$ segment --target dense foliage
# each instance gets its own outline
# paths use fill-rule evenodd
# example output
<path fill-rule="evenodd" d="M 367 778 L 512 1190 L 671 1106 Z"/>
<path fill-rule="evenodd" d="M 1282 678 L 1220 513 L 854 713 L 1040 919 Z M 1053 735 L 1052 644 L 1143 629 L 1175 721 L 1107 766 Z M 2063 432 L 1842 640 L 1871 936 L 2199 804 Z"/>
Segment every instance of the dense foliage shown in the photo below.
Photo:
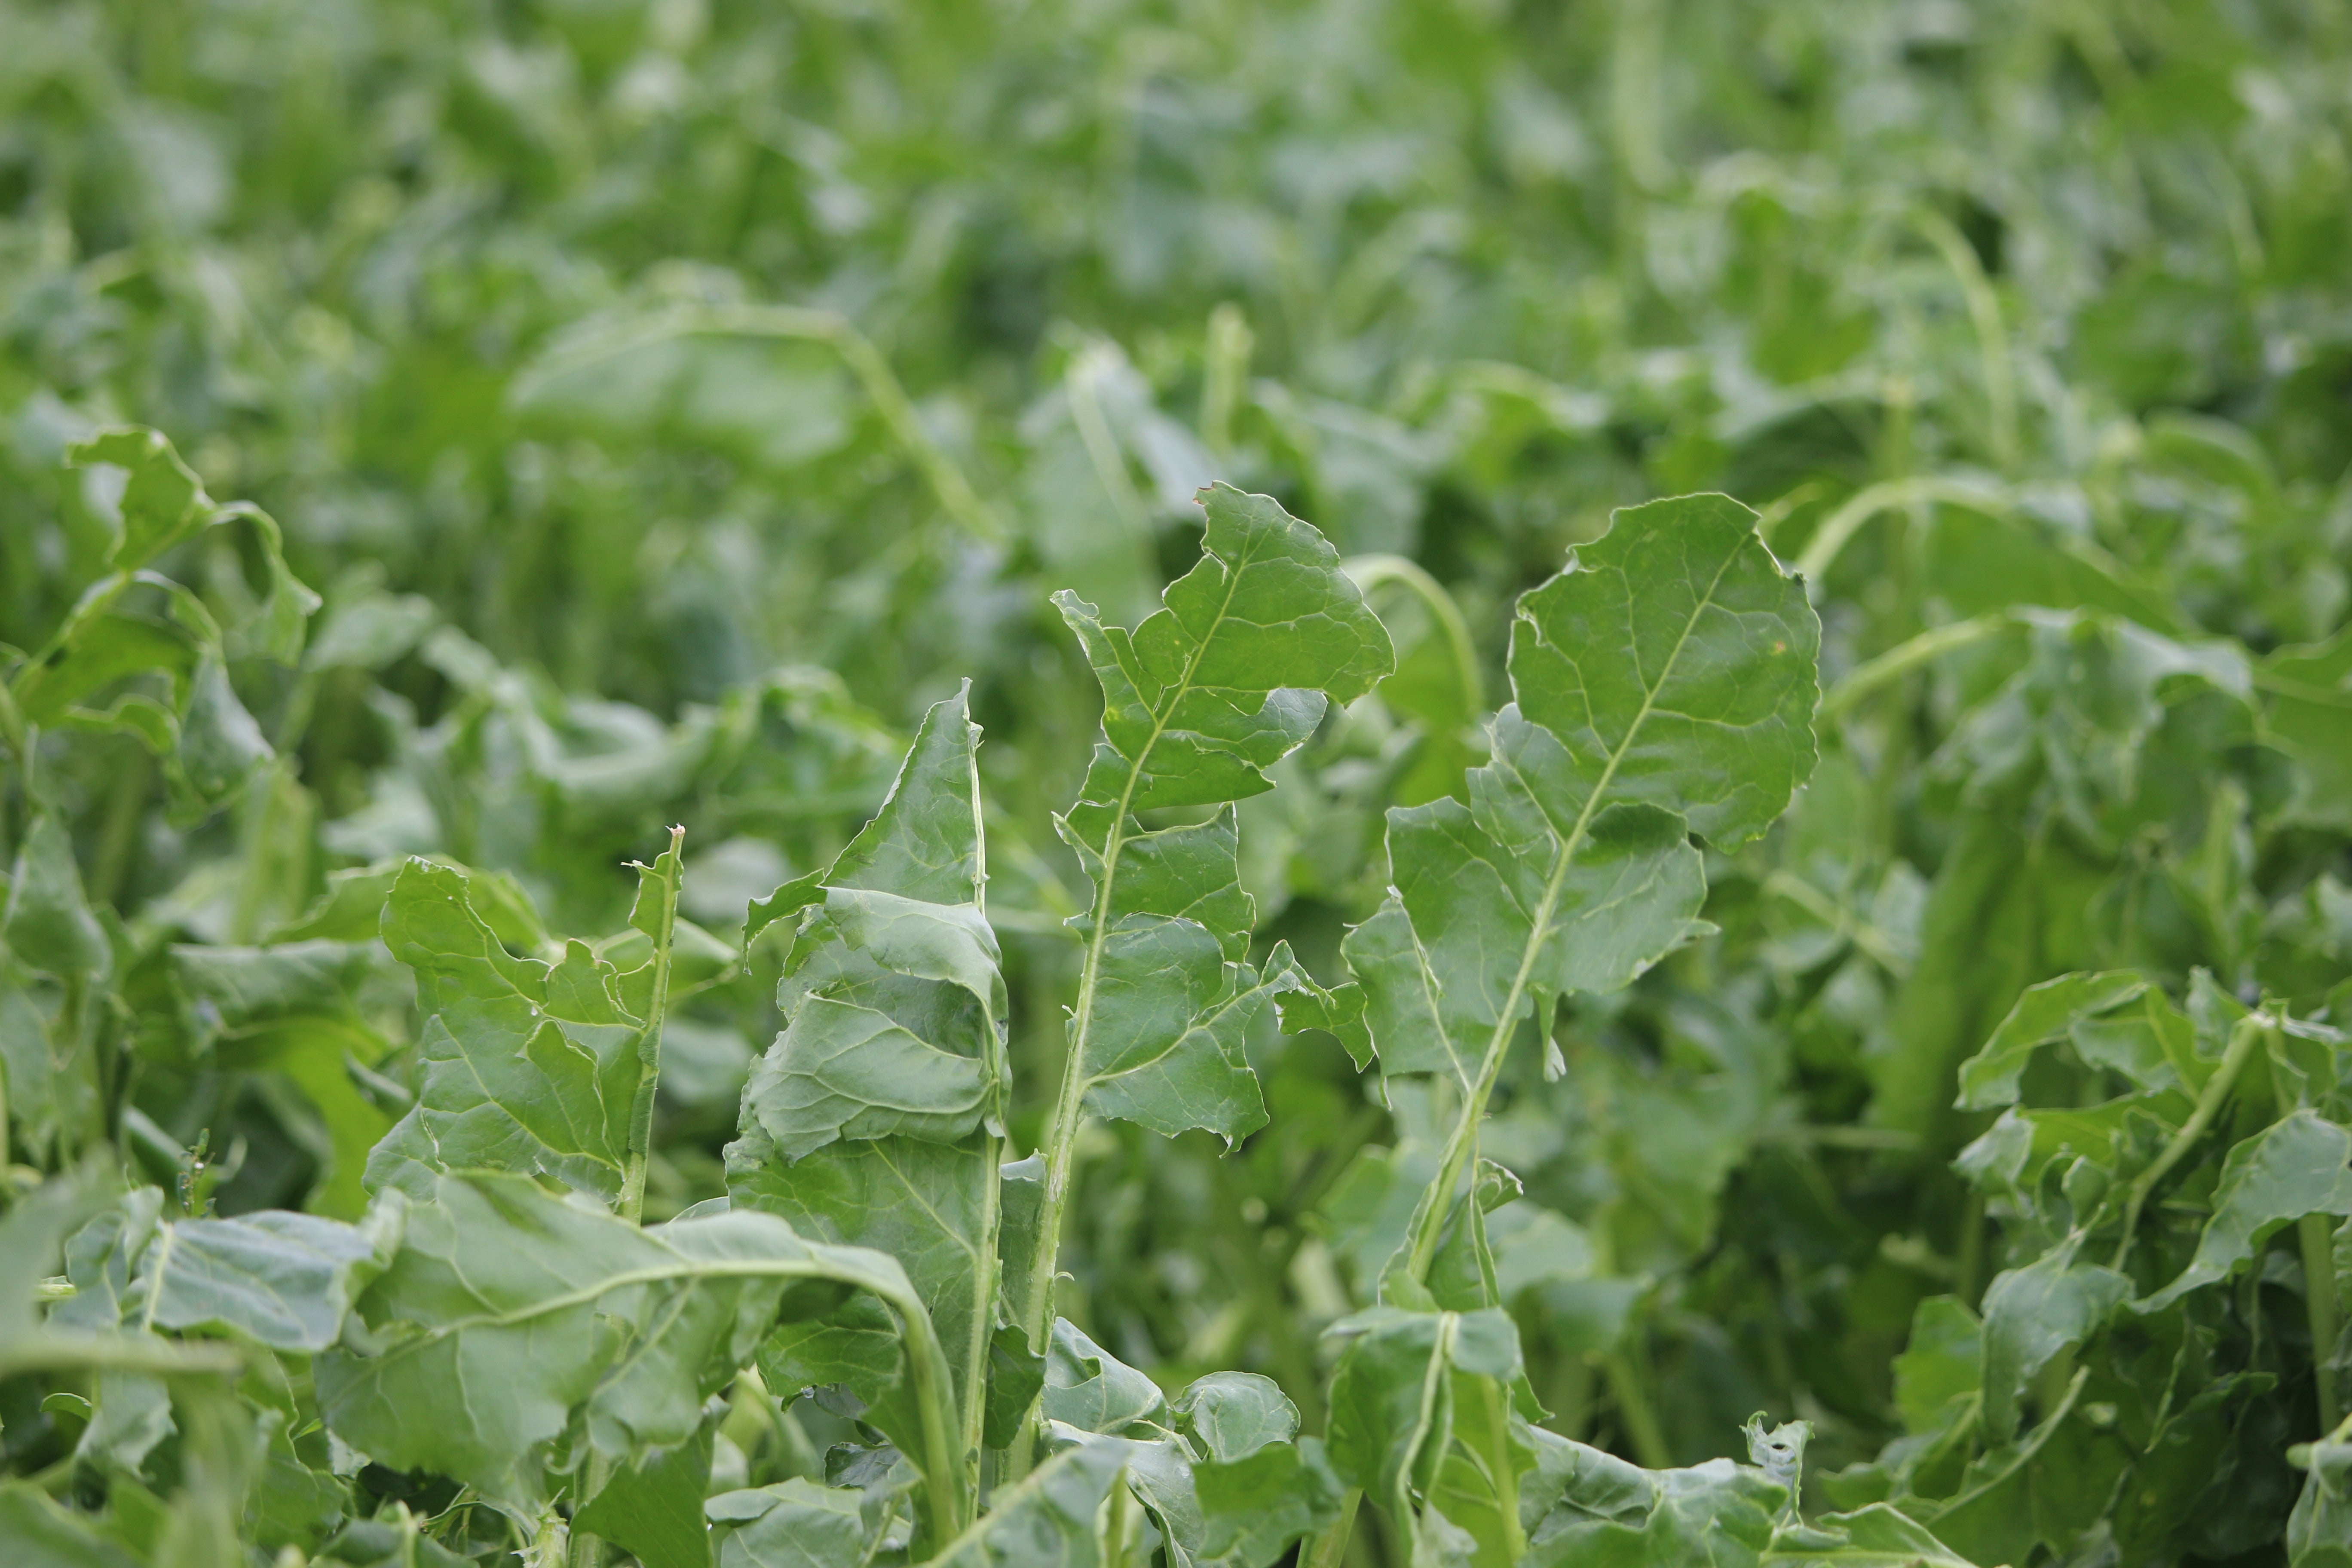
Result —
<path fill-rule="evenodd" d="M 0 2 L 0 1561 L 37 1565 L 614 1564 L 2014 1564 L 2352 1563 L 2352 14 L 2320 0 L 1949 5 L 1914 0 L 713 5 L 705 0 Z"/>

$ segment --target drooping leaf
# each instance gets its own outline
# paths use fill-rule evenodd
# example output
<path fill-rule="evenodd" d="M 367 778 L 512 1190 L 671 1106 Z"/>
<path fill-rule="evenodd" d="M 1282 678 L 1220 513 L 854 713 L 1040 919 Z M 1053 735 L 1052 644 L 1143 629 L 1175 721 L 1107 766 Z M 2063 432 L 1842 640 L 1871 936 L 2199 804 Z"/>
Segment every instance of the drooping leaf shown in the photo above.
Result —
<path fill-rule="evenodd" d="M 1983 1300 L 1982 1358 L 1982 1420 L 1997 1441 L 2015 1436 L 2021 1416 L 2019 1400 L 2031 1379 L 2055 1357 L 2094 1333 L 2132 1292 L 2128 1278 L 2110 1268 L 2075 1261 L 2076 1246 L 2070 1244 L 2056 1247 L 2025 1266 L 2002 1272 L 1989 1285 Z"/>
<path fill-rule="evenodd" d="M 1056 1318 L 1045 1363 L 1043 1410 L 1046 1417 L 1085 1432 L 1118 1436 L 1142 1423 L 1165 1426 L 1169 1417 L 1166 1397 L 1150 1378 L 1117 1360 L 1066 1320 Z"/>
<path fill-rule="evenodd" d="M 997 1494 L 987 1513 L 931 1561 L 939 1568 L 1092 1568 L 1105 1562 L 1101 1517 L 1113 1488 L 1120 1484 L 1126 1468 L 1125 1456 L 1116 1445 L 1074 1445 L 1048 1458 L 1018 1484 Z"/>
<path fill-rule="evenodd" d="M 331 1427 L 383 1463 L 444 1473 L 500 1499 L 526 1504 L 541 1493 L 547 1446 L 578 1415 L 595 1451 L 621 1459 L 690 1440 L 701 1426 L 703 1402 L 746 1364 L 788 1300 L 822 1308 L 793 1289 L 810 1280 L 871 1291 L 890 1303 L 909 1357 L 938 1358 L 937 1345 L 896 1260 L 869 1250 L 805 1242 L 773 1216 L 744 1210 L 642 1230 L 580 1200 L 560 1200 L 517 1175 L 441 1174 L 414 1198 L 401 1250 L 357 1304 L 365 1330 L 318 1362 L 319 1395 Z"/>
<path fill-rule="evenodd" d="M 741 1135 L 727 1151 L 730 1188 L 739 1205 L 778 1214 L 808 1236 L 879 1249 L 900 1260 L 922 1299 L 950 1359 L 963 1447 L 974 1462 L 988 1433 L 1000 1285 L 1002 1120 L 1007 1088 L 1003 1052 L 1006 1003 L 995 940 L 982 911 L 985 862 L 976 760 L 980 734 L 961 693 L 929 710 L 885 804 L 801 901 L 779 996 L 787 1026 L 754 1069 L 744 1097 Z M 912 1440 L 887 1408 L 872 1416 L 903 1441 Z"/>
<path fill-rule="evenodd" d="M 2147 979 L 2130 971 L 2067 975 L 2027 989 L 1979 1052 L 1959 1067 L 1960 1108 L 1984 1110 L 2017 1102 L 2020 1079 L 2037 1047 L 2063 1035 L 2077 1022 L 2112 1012 L 2147 992 Z"/>
<path fill-rule="evenodd" d="M 571 942 L 559 964 L 510 954 L 472 904 L 467 873 L 417 858 L 403 866 L 383 910 L 384 943 L 415 973 L 424 1024 L 417 1101 L 370 1157 L 366 1182 L 372 1190 L 396 1184 L 422 1196 L 440 1171 L 475 1169 L 543 1173 L 610 1200 L 622 1191 L 631 1118 L 641 1075 L 640 1021 L 621 1006 L 619 973 L 579 942 Z"/>
<path fill-rule="evenodd" d="M 728 1492 L 709 1500 L 708 1511 L 715 1525 L 719 1568 L 859 1568 L 869 1560 L 871 1531 L 861 1510 L 862 1493 L 853 1489 L 821 1486 L 797 1477 L 773 1487 Z"/>
<path fill-rule="evenodd" d="M 317 1353 L 336 1342 L 352 1301 L 389 1263 L 404 1226 L 406 1205 L 397 1191 L 382 1194 L 362 1223 L 353 1226 L 310 1215 L 268 1211 L 226 1219 L 182 1219 L 163 1224 L 145 1250 L 122 1307 L 126 1315 L 145 1325 L 179 1331 L 222 1332 L 289 1352 Z"/>
<path fill-rule="evenodd" d="M 2229 1149 L 2212 1200 L 2212 1210 L 2190 1262 L 2174 1280 L 2137 1305 L 2142 1311 L 2161 1310 L 2189 1291 L 2230 1277 L 2257 1254 L 2264 1242 L 2283 1226 L 2309 1214 L 2352 1215 L 2352 1133 L 2307 1109 L 2298 1109 L 2263 1131 Z"/>

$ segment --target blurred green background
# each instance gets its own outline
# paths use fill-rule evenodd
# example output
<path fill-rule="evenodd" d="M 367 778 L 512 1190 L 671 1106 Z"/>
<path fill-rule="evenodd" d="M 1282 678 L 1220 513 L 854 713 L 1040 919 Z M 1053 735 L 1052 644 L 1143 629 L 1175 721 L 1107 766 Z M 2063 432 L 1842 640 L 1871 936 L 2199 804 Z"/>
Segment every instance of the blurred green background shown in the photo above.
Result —
<path fill-rule="evenodd" d="M 1048 823 L 1076 787 L 1098 699 L 1044 596 L 1067 585 L 1128 620 L 1198 552 L 1193 489 L 1213 478 L 1272 493 L 1360 558 L 1405 669 L 1289 765 L 1297 784 L 1244 816 L 1262 926 L 1330 974 L 1339 931 L 1376 897 L 1379 809 L 1456 788 L 1470 722 L 1498 690 L 1508 604 L 1625 502 L 1718 488 L 1761 510 L 1774 548 L 1818 572 L 1830 679 L 1926 627 L 2009 603 L 2096 606 L 2260 658 L 2343 625 L 2352 515 L 2352 9 L 2330 0 L 1324 0 L 1309 3 L 216 0 L 0 6 L 0 645 L 38 647 L 99 567 L 115 498 L 58 461 L 67 443 L 121 420 L 165 430 L 216 496 L 266 508 L 327 606 L 295 668 L 231 646 L 235 686 L 257 727 L 250 788 L 227 810 L 178 799 L 128 736 L 77 738 L 53 765 L 91 895 L 121 912 L 147 1159 L 239 1145 L 222 1205 L 353 1207 L 360 1152 L 404 1090 L 407 1016 L 397 968 L 353 973 L 352 1071 L 249 1048 L 193 950 L 350 931 L 309 911 L 334 871 L 426 851 L 506 874 L 556 932 L 613 930 L 665 823 L 688 827 L 688 911 L 720 933 L 776 881 L 824 862 L 881 795 L 912 718 L 969 675 L 986 731 L 994 916 L 1010 946 L 1024 1097 L 1049 1083 L 1075 952 L 1056 926 L 1084 898 Z M 1713 879 L 1726 933 L 1578 1026 L 1591 1044 L 1562 1087 L 1520 1086 L 1487 1142 L 1542 1198 L 1522 1306 L 1560 1426 L 1656 1462 L 1721 1453 L 1755 1405 L 1811 1414 L 1836 1464 L 1895 1431 L 1886 1369 L 1922 1294 L 1984 1278 L 1983 1232 L 1939 1167 L 1958 1132 L 1877 1116 L 1886 1042 L 1924 1018 L 1971 1050 L 2024 982 L 2095 958 L 2322 996 L 2341 972 L 2347 810 L 2327 779 L 2268 788 L 2250 761 L 2217 837 L 2100 819 L 2107 774 L 2062 765 L 2092 731 L 2127 773 L 2151 721 L 2098 705 L 2038 763 L 1968 737 L 1998 670 L 1841 733 L 1792 827 Z M 1367 1099 L 1328 1040 L 1264 1045 L 1274 1130 L 1235 1158 L 1106 1128 L 1089 1142 L 1071 1312 L 1124 1358 L 1170 1377 L 1233 1363 L 1275 1372 L 1315 1419 L 1314 1329 L 1347 1307 L 1384 1225 L 1381 1153 L 1415 1131 Z M 672 1035 L 656 1210 L 714 1193 L 745 1062 L 773 1029 L 770 970 L 702 994 Z M 2040 939 L 1980 953 L 1968 904 L 1948 900 L 1937 992 L 1913 967 L 1948 847 L 2047 816 L 2063 826 Z M 219 529 L 173 563 L 229 621 L 257 595 L 260 560 Z M 2094 898 L 2168 876 L 2179 920 L 2076 929 Z M 17 1161 L 62 1161 L 66 1115 L 13 1093 Z"/>

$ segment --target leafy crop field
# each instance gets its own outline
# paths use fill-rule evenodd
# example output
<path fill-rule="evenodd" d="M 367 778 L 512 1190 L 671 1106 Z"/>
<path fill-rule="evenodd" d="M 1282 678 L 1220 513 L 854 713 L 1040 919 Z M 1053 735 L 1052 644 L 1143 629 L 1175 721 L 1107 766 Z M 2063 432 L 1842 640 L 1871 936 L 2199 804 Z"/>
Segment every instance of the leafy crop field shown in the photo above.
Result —
<path fill-rule="evenodd" d="M 2352 1565 L 2352 12 L 2332 0 L 1285 0 L 1285 4 L 836 0 L 0 0 L 0 1563 L 10 1568 L 1574 1568 Z"/>

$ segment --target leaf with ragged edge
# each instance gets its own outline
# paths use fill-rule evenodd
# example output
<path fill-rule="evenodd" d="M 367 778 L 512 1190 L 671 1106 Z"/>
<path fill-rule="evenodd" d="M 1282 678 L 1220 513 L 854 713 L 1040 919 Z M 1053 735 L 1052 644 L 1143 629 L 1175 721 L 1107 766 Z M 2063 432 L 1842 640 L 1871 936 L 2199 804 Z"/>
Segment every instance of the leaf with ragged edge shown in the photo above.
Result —
<path fill-rule="evenodd" d="M 1846 1513 L 1830 1514 L 1807 1524 L 1789 1524 L 1775 1533 L 1760 1562 L 1795 1568 L 1962 1568 L 1977 1567 L 1937 1540 L 1932 1531 L 1891 1505 L 1880 1502 Z"/>
<path fill-rule="evenodd" d="M 2132 1294 L 2129 1279 L 2113 1268 L 2074 1261 L 2080 1238 L 2072 1238 L 2027 1265 L 2000 1273 L 1983 1296 L 1982 1359 L 1982 1419 L 1987 1431 L 1999 1442 L 2016 1435 L 2021 1416 L 2020 1400 L 2030 1379 L 2056 1356 L 2087 1339 Z"/>
<path fill-rule="evenodd" d="M 72 611 L 8 686 L 17 709 L 27 720 L 50 727 L 130 734 L 164 759 L 174 820 L 184 825 L 204 817 L 236 794 L 275 753 L 228 681 L 227 660 L 255 654 L 289 666 L 299 659 L 306 622 L 320 601 L 286 565 L 281 532 L 274 521 L 250 505 L 216 506 L 162 435 L 142 426 L 107 430 L 68 449 L 70 465 L 116 467 L 126 476 L 116 503 L 118 528 L 107 555 L 108 574 L 85 586 Z M 150 563 L 197 532 L 231 520 L 249 522 L 269 584 L 257 604 L 241 588 L 236 595 L 253 607 L 225 629 L 195 594 L 149 569 Z M 163 594 L 168 617 L 159 619 L 124 601 L 134 591 Z M 142 675 L 163 679 L 163 697 L 121 684 Z"/>
<path fill-rule="evenodd" d="M 1202 493 L 1206 523 L 1202 560 L 1163 595 L 1163 606 L 1131 630 L 1102 625 L 1092 606 L 1064 592 L 1055 601 L 1083 646 L 1105 693 L 1101 734 L 1076 803 L 1056 826 L 1096 885 L 1092 909 L 1072 921 L 1088 933 L 1080 999 L 1071 1025 L 1070 1102 L 1170 1134 L 1200 1127 L 1234 1141 L 1264 1124 L 1264 1106 L 1240 1045 L 1251 1021 L 1272 994 L 1312 987 L 1283 950 L 1260 973 L 1243 963 L 1254 918 L 1252 901 L 1239 885 L 1235 818 L 1228 809 L 1203 824 L 1143 831 L 1133 815 L 1151 808 L 1227 804 L 1272 787 L 1263 770 L 1305 741 L 1330 700 L 1351 701 L 1388 672 L 1393 658 L 1386 635 L 1322 536 L 1270 500 L 1216 484 Z"/>
<path fill-rule="evenodd" d="M 511 955 L 471 904 L 467 872 L 415 858 L 403 866 L 381 917 L 384 942 L 415 974 L 424 1026 L 418 1047 L 421 1064 L 417 1102 L 371 1154 L 365 1181 L 371 1191 L 395 1184 L 422 1196 L 442 1170 L 479 1169 L 542 1173 L 610 1201 L 621 1192 L 633 1110 L 643 1070 L 640 1020 L 622 1009 L 619 972 L 574 941 L 558 964 Z"/>
<path fill-rule="evenodd" d="M 1562 993 L 1618 990 L 1677 945 L 1703 932 L 1704 864 L 1687 837 L 1694 828 L 1727 847 L 1762 832 L 1811 771 L 1818 626 L 1801 590 L 1756 536 L 1754 514 L 1722 497 L 1695 496 L 1619 511 L 1602 539 L 1576 550 L 1564 572 L 1522 598 L 1509 660 L 1517 700 L 1490 721 L 1490 762 L 1468 773 L 1469 798 L 1388 812 L 1389 901 L 1342 944 L 1364 993 L 1364 1016 L 1385 1072 L 1450 1076 L 1463 1091 L 1462 1119 L 1434 1184 L 1423 1194 L 1386 1287 L 1406 1300 L 1426 1278 L 1469 1160 L 1472 1135 L 1511 1038 L 1531 1015 L 1541 1025 Z"/>
<path fill-rule="evenodd" d="M 1586 815 L 1592 802 L 1645 802 L 1678 814 L 1708 840 L 1727 849 L 1759 835 L 1776 818 L 1810 773 L 1816 754 L 1811 728 L 1819 627 L 1797 582 L 1782 570 L 1756 535 L 1756 514 L 1726 496 L 1696 494 L 1619 510 L 1602 538 L 1575 549 L 1569 568 L 1523 598 L 1508 659 L 1515 692 L 1528 719 L 1559 737 L 1570 757 L 1566 801 Z"/>
<path fill-rule="evenodd" d="M 741 1211 L 642 1229 L 578 1200 L 557 1199 L 522 1177 L 482 1173 L 438 1175 L 411 1205 L 406 1235 L 389 1268 L 359 1299 L 356 1328 L 318 1363 L 319 1396 L 330 1427 L 355 1447 L 393 1467 L 438 1471 L 508 1503 L 527 1506 L 544 1494 L 547 1446 L 578 1417 L 594 1451 L 621 1460 L 691 1440 L 701 1425 L 704 1400 L 729 1383 L 807 1281 L 868 1290 L 891 1303 L 907 1356 L 936 1359 L 939 1352 L 896 1260 L 869 1250 L 805 1242 L 774 1216 Z"/>
<path fill-rule="evenodd" d="M 2230 1148 L 2212 1201 L 2212 1208 L 2192 1260 L 2174 1280 L 2137 1305 L 2144 1311 L 2161 1310 L 2191 1290 L 2232 1276 L 2282 1226 L 2308 1214 L 2352 1215 L 2352 1132 L 2301 1108 L 2255 1136 Z"/>
<path fill-rule="evenodd" d="M 744 1097 L 740 1137 L 727 1149 L 729 1185 L 737 1205 L 779 1214 L 809 1237 L 877 1248 L 899 1259 L 927 1306 L 952 1366 L 964 1446 L 975 1459 L 990 1430 L 990 1373 L 998 1325 L 1001 1128 L 1006 1085 L 1003 1053 L 1005 1000 L 995 941 L 982 912 L 985 865 L 976 759 L 980 733 L 961 692 L 928 711 L 883 807 L 812 886 L 788 899 L 797 918 L 778 998 L 787 1026 L 755 1068 Z M 903 1410 L 887 1404 L 869 1418 L 904 1441 Z"/>
<path fill-rule="evenodd" d="M 1368 1016 L 1387 1071 L 1447 1070 L 1472 1083 L 1492 1041 L 1536 996 L 1617 989 L 1691 933 L 1705 885 L 1698 858 L 1685 840 L 1685 824 L 1730 846 L 1755 836 L 1784 807 L 1815 756 L 1810 724 L 1819 628 L 1801 590 L 1755 536 L 1753 514 L 1721 497 L 1693 497 L 1619 511 L 1602 540 L 1580 548 L 1565 571 L 1522 600 L 1510 663 L 1517 701 L 1492 721 L 1492 762 L 1470 773 L 1471 801 L 1391 810 L 1388 850 L 1397 900 L 1350 937 L 1349 958 L 1366 983 Z"/>
<path fill-rule="evenodd" d="M 1675 1568 L 1703 1563 L 1728 1568 L 1753 1568 L 1770 1543 L 1789 1493 L 1758 1468 L 1718 1458 L 1690 1468 L 1653 1471 L 1553 1433 L 1529 1429 L 1538 1460 L 1520 1494 L 1529 1548 L 1521 1561 L 1528 1568 L 1579 1568 L 1597 1562 L 1632 1568 Z"/>

